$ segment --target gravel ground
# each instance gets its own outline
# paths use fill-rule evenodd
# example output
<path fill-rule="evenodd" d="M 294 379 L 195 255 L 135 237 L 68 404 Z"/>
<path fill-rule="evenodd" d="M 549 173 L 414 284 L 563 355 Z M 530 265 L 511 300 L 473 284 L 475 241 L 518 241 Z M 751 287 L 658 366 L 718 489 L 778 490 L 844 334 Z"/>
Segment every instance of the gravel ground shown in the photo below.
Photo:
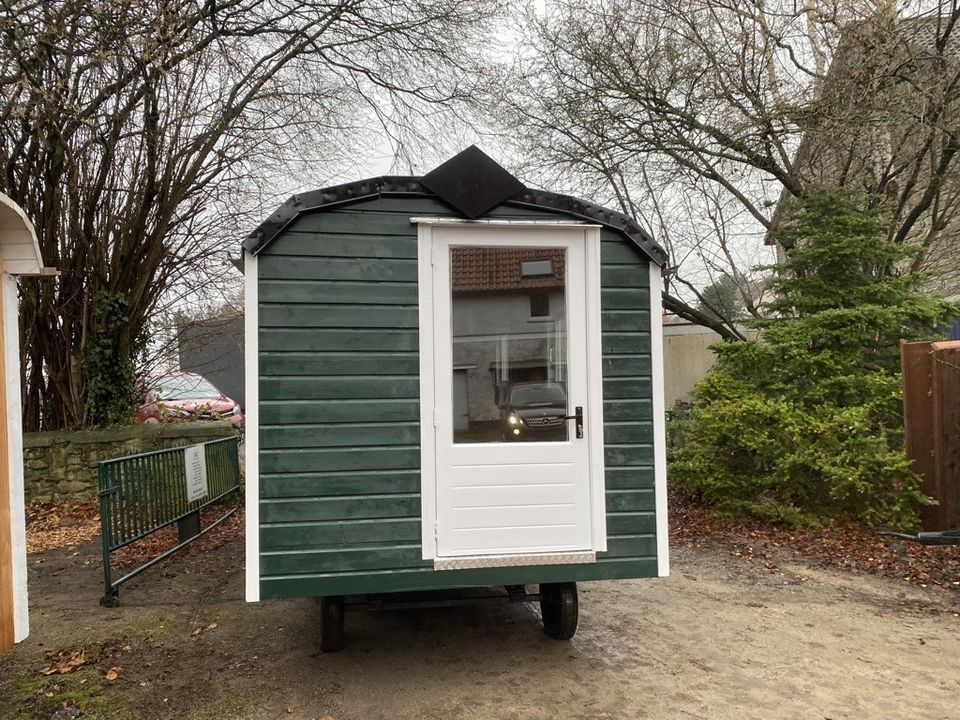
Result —
<path fill-rule="evenodd" d="M 580 584 L 580 630 L 570 643 L 552 641 L 541 632 L 535 606 L 496 603 L 461 607 L 350 613 L 347 618 L 348 649 L 332 656 L 318 653 L 316 602 L 308 599 L 247 604 L 242 601 L 242 544 L 235 541 L 207 553 L 182 558 L 146 574 L 123 589 L 120 608 L 101 609 L 96 543 L 31 556 L 31 637 L 0 660 L 0 717 L 5 718 L 98 718 L 332 718 L 342 720 L 425 718 L 881 718 L 955 719 L 960 703 L 960 591 L 919 588 L 877 577 L 782 562 L 774 571 L 715 548 L 675 548 L 670 578 Z M 87 664 L 67 675 L 41 675 L 49 652 L 84 647 Z M 112 667 L 118 679 L 105 679 Z"/>

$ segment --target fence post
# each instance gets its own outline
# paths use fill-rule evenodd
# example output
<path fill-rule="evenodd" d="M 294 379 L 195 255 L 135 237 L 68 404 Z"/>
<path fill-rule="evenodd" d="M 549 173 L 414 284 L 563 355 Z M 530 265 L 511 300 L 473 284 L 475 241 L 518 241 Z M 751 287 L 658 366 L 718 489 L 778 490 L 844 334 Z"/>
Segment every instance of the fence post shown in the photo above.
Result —
<path fill-rule="evenodd" d="M 104 584 L 104 594 L 100 601 L 101 605 L 105 607 L 116 607 L 119 601 L 117 594 L 112 585 L 112 573 L 110 553 L 110 549 L 112 542 L 112 518 L 109 497 L 114 491 L 114 487 L 108 487 L 108 477 L 107 466 L 100 464 L 98 468 L 98 477 L 102 549 Z"/>

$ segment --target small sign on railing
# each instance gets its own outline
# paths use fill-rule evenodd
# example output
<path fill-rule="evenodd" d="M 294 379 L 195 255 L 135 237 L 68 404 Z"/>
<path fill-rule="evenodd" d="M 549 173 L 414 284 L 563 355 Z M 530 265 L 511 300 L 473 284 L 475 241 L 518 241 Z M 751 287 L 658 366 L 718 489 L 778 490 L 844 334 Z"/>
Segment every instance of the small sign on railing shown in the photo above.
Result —
<path fill-rule="evenodd" d="M 191 503 L 208 496 L 206 456 L 204 446 L 200 444 L 185 448 L 184 455 L 187 501 Z"/>

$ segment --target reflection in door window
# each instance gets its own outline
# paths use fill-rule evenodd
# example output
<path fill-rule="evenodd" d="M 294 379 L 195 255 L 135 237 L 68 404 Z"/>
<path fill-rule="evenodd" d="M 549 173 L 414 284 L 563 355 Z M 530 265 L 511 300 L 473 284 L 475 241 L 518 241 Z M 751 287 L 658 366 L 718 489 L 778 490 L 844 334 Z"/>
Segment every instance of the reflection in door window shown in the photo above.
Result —
<path fill-rule="evenodd" d="M 568 439 L 566 369 L 565 251 L 561 248 L 470 247 L 451 247 L 453 391 L 453 426 L 455 443 L 564 441 Z"/>

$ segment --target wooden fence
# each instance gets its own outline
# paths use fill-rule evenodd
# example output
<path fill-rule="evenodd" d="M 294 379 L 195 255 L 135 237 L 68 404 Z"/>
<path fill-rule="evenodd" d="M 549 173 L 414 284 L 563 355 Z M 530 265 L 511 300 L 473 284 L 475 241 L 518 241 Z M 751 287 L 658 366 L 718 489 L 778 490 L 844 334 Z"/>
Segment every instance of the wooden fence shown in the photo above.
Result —
<path fill-rule="evenodd" d="M 960 341 L 901 343 L 901 359 L 903 372 L 904 408 L 907 456 L 913 460 L 913 468 L 923 479 L 922 492 L 938 501 L 938 505 L 925 508 L 921 513 L 922 529 L 930 531 L 944 530 L 960 527 Z"/>

